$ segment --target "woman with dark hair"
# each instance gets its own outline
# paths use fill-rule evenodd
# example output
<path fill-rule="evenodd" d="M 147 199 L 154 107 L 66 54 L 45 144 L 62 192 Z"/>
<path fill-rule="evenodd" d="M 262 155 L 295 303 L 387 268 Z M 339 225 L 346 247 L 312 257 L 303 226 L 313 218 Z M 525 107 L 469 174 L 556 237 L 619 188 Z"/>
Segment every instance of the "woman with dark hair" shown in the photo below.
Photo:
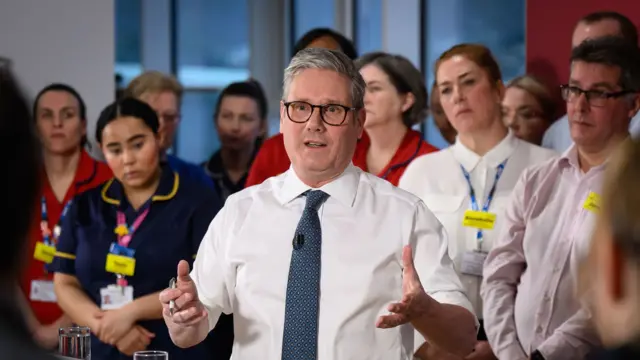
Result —
<path fill-rule="evenodd" d="M 57 305 L 52 283 L 53 275 L 48 267 L 60 235 L 60 225 L 73 197 L 104 182 L 113 175 L 107 166 L 91 158 L 83 148 L 86 141 L 87 120 L 85 103 L 79 93 L 69 85 L 56 83 L 43 88 L 37 95 L 33 105 L 33 114 L 37 132 L 42 148 L 43 167 L 41 171 L 42 181 L 38 204 L 39 216 L 32 229 L 29 243 L 27 268 L 22 280 L 22 288 L 30 304 L 24 308 L 34 336 L 44 348 L 53 349 L 57 344 L 58 328 L 70 325 L 70 321 Z"/>
<path fill-rule="evenodd" d="M 188 178 L 182 178 L 165 163 L 161 163 L 161 147 L 158 133 L 159 123 L 156 112 L 146 103 L 127 97 L 108 106 L 102 112 L 97 123 L 96 138 L 114 177 L 103 185 L 75 197 L 62 224 L 62 231 L 52 265 L 55 291 L 60 306 L 74 323 L 92 328 L 92 359 L 129 359 L 133 352 L 148 349 L 169 351 L 171 359 L 207 359 L 213 357 L 206 346 L 199 346 L 189 349 L 179 349 L 173 345 L 162 319 L 162 308 L 158 300 L 158 293 L 167 286 L 180 259 L 193 258 L 210 223 L 217 212 L 214 192 L 196 180 Z"/>
<path fill-rule="evenodd" d="M 214 121 L 221 144 L 221 149 L 214 153 L 208 161 L 203 164 L 206 173 L 213 181 L 216 190 L 223 201 L 230 195 L 244 188 L 249 169 L 259 148 L 261 138 L 266 134 L 268 109 L 266 97 L 261 86 L 256 80 L 232 83 L 223 90 L 219 95 L 214 114 Z"/>
<path fill-rule="evenodd" d="M 251 166 L 245 185 L 246 187 L 259 184 L 268 178 L 282 173 L 288 169 L 290 165 L 290 159 L 286 153 L 282 134 L 277 134 L 264 141 Z M 301 37 L 294 47 L 294 56 L 301 50 L 307 48 L 323 48 L 340 51 L 354 60 L 357 56 L 357 52 L 352 42 L 342 35 L 332 30 L 324 28 L 318 28 L 309 31 Z M 366 137 L 365 133 L 362 138 Z"/>
<path fill-rule="evenodd" d="M 309 31 L 298 40 L 294 46 L 293 55 L 306 48 L 323 48 L 342 51 L 346 55 L 354 61 L 358 56 L 357 52 L 353 43 L 343 35 L 335 31 L 328 28 L 316 28 Z"/>
<path fill-rule="evenodd" d="M 401 176 L 406 168 L 416 157 L 439 150 L 424 141 L 420 132 L 411 129 L 415 125 L 420 124 L 426 116 L 428 108 L 428 95 L 422 74 L 409 60 L 401 56 L 380 52 L 375 52 L 364 55 L 356 61 L 356 65 L 366 83 L 364 102 L 366 113 L 365 129 L 368 135 L 361 143 L 354 155 L 354 164 L 388 181 L 397 186 Z"/>

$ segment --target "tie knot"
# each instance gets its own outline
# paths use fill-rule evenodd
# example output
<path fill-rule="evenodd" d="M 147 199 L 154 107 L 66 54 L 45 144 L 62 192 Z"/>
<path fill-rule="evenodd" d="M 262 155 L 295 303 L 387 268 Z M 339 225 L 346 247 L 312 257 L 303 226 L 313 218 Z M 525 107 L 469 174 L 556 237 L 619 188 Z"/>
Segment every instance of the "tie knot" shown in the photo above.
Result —
<path fill-rule="evenodd" d="M 320 205 L 329 195 L 326 193 L 320 190 L 310 190 L 305 193 L 307 199 L 306 200 L 305 208 L 312 208 L 313 210 L 317 210 Z"/>

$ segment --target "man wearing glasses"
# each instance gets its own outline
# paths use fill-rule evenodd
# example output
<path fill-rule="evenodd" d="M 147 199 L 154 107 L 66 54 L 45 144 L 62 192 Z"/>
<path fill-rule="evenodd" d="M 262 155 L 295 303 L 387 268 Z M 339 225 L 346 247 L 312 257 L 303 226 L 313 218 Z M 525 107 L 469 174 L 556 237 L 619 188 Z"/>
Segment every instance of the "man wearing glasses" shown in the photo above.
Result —
<path fill-rule="evenodd" d="M 638 45 L 638 33 L 636 27 L 631 20 L 619 13 L 611 11 L 601 11 L 587 14 L 577 22 L 572 35 L 572 48 L 574 48 L 587 39 L 605 36 L 618 36 L 626 40 L 632 44 Z M 566 115 L 559 119 L 548 128 L 543 137 L 542 146 L 548 148 L 552 149 L 560 153 L 564 152 L 571 146 L 572 142 L 569 126 L 568 116 Z M 632 136 L 640 135 L 640 114 L 637 114 L 631 121 L 629 130 Z"/>
<path fill-rule="evenodd" d="M 590 323 L 591 316 L 580 299 L 575 296 L 578 265 L 588 251 L 595 218 L 600 206 L 600 195 L 604 170 L 611 155 L 629 135 L 629 122 L 639 108 L 638 92 L 640 88 L 640 51 L 638 47 L 619 37 L 603 37 L 583 42 L 572 51 L 569 84 L 562 86 L 562 94 L 566 101 L 571 137 L 574 143 L 562 156 L 525 170 L 514 190 L 505 211 L 501 233 L 485 263 L 482 290 L 485 326 L 490 344 L 499 359 L 582 359 L 600 343 Z"/>
<path fill-rule="evenodd" d="M 164 318 L 174 342 L 183 347 L 199 344 L 215 326 L 220 313 L 233 313 L 235 329 L 233 360 L 274 359 L 308 359 L 331 360 L 354 359 L 407 360 L 412 358 L 414 347 L 414 327 L 433 345 L 460 356 L 468 354 L 475 344 L 476 323 L 470 304 L 448 256 L 446 234 L 436 218 L 418 198 L 354 166 L 351 162 L 365 119 L 363 104 L 365 83 L 347 55 L 331 50 L 314 48 L 299 51 L 285 71 L 283 98 L 280 108 L 280 129 L 292 166 L 284 173 L 230 196 L 205 235 L 191 273 L 186 262 L 178 264 L 177 289 L 168 289 L 160 295 Z"/>

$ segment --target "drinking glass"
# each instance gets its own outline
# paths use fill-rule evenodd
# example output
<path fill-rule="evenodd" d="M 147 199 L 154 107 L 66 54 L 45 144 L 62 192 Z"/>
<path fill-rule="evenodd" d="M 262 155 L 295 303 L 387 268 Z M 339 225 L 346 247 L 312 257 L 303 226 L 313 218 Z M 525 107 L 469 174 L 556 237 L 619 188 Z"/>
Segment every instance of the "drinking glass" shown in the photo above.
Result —
<path fill-rule="evenodd" d="M 168 360 L 169 358 L 168 353 L 164 351 L 160 351 L 151 350 L 147 351 L 143 351 L 135 352 L 133 358 L 135 360 Z"/>
<path fill-rule="evenodd" d="M 73 359 L 91 360 L 91 333 L 89 327 L 70 327 L 66 328 L 59 328 L 58 354 Z"/>

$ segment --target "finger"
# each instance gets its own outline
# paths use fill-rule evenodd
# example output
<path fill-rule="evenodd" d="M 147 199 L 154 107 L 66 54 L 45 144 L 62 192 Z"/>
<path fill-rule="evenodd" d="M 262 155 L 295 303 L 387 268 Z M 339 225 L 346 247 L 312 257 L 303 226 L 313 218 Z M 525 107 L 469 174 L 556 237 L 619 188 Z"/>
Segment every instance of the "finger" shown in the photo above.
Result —
<path fill-rule="evenodd" d="M 379 317 L 376 323 L 376 327 L 381 328 L 392 328 L 407 323 L 409 319 L 405 315 L 401 314 L 391 314 L 389 315 L 385 315 Z"/>
<path fill-rule="evenodd" d="M 190 307 L 194 307 L 199 304 L 193 300 L 195 300 L 195 295 L 191 293 L 187 292 L 183 292 L 182 295 L 175 299 L 175 303 L 176 309 L 182 310 Z"/>
<path fill-rule="evenodd" d="M 199 310 L 195 308 L 190 308 L 190 309 L 178 312 L 173 315 L 172 320 L 176 324 L 187 327 L 195 325 L 199 323 L 202 319 L 208 316 L 207 310 Z"/>
<path fill-rule="evenodd" d="M 407 314 L 408 316 L 409 309 L 409 305 L 406 303 L 400 302 L 398 303 L 393 303 L 388 306 L 388 311 L 393 313 L 402 314 Z"/>
<path fill-rule="evenodd" d="M 183 291 L 179 289 L 165 289 L 159 294 L 159 298 L 160 302 L 164 304 L 169 304 L 170 300 L 175 300 L 183 294 Z"/>
<path fill-rule="evenodd" d="M 192 281 L 189 275 L 190 270 L 188 262 L 184 260 L 181 260 L 178 265 L 177 270 L 177 282 L 190 282 Z"/>
<path fill-rule="evenodd" d="M 141 326 L 139 326 L 137 327 L 140 332 L 148 338 L 154 338 L 155 336 L 156 335 L 145 328 Z"/>
<path fill-rule="evenodd" d="M 404 266 L 403 273 L 407 276 L 413 276 L 415 273 L 414 263 L 413 261 L 412 250 L 410 245 L 405 245 L 403 248 L 403 252 L 402 256 L 403 262 L 403 268 Z"/>

